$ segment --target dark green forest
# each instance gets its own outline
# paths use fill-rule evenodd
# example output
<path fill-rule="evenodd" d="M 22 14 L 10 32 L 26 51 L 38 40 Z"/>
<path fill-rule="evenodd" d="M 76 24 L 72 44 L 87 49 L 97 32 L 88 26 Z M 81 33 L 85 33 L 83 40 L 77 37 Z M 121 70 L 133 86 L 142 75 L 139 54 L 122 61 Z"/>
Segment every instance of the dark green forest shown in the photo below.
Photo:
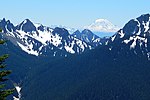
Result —
<path fill-rule="evenodd" d="M 24 100 L 47 100 L 51 99 L 56 100 L 148 100 L 150 97 L 149 93 L 150 91 L 150 79 L 149 81 L 150 75 L 150 70 L 149 66 L 150 64 L 146 56 L 138 56 L 131 51 L 126 54 L 126 48 L 123 50 L 121 50 L 119 55 L 116 54 L 115 49 L 111 53 L 107 48 L 109 47 L 99 47 L 94 50 L 85 53 L 81 55 L 71 55 L 65 58 L 56 59 L 52 62 L 48 62 L 49 58 L 44 58 L 37 63 L 36 68 L 31 69 L 28 76 L 28 81 L 25 81 L 23 86 L 24 88 L 22 92 L 24 96 L 22 96 Z"/>

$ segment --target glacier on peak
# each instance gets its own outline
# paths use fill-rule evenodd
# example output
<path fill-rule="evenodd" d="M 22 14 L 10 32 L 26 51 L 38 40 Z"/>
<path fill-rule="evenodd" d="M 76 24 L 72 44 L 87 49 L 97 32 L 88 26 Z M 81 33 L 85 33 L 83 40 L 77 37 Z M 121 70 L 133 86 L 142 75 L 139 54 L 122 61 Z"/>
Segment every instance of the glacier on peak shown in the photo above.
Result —
<path fill-rule="evenodd" d="M 112 24 L 111 22 L 106 19 L 98 19 L 96 20 L 91 24 L 88 26 L 84 26 L 84 28 L 88 29 L 94 32 L 117 32 L 119 30 L 119 26 L 118 28 L 117 26 Z"/>

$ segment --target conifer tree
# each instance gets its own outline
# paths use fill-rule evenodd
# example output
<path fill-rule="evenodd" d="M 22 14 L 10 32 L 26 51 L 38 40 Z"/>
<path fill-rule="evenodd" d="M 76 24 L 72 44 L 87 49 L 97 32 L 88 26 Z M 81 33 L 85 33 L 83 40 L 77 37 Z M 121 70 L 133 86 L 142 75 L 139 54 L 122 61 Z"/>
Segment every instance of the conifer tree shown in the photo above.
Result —
<path fill-rule="evenodd" d="M 0 100 L 6 100 L 6 97 L 9 95 L 13 93 L 14 89 L 6 89 L 5 86 L 6 86 L 4 82 L 8 80 L 8 79 L 4 77 L 6 77 L 12 72 L 10 70 L 6 70 L 4 69 L 6 66 L 4 63 L 7 58 L 8 58 L 8 54 L 3 54 L 5 55 L 0 56 Z M 0 40 L 0 44 L 4 44 L 6 42 L 4 40 Z M 1 32 L 2 32 L 1 28 L 0 31 Z"/>

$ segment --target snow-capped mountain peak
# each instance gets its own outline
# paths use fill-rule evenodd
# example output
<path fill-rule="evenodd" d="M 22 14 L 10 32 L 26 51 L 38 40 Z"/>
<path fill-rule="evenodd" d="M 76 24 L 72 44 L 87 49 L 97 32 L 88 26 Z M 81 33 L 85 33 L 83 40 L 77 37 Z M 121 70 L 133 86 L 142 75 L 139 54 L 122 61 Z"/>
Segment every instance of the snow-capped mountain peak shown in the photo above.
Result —
<path fill-rule="evenodd" d="M 111 23 L 111 22 L 106 19 L 98 19 L 96 20 L 91 24 L 88 26 L 83 27 L 86 28 L 94 32 L 114 32 L 118 31 L 119 28 Z"/>
<path fill-rule="evenodd" d="M 15 26 L 8 20 L 7 21 L 4 17 L 1 21 L 0 19 L 0 28 L 3 29 L 3 32 L 8 32 L 6 31 L 13 32 L 15 30 Z"/>
<path fill-rule="evenodd" d="M 104 44 L 105 41 L 106 43 L 107 39 L 101 38 L 93 33 L 93 32 L 88 29 L 84 29 L 84 30 L 80 32 L 79 30 L 75 31 L 72 35 L 72 36 L 77 38 L 93 46 L 93 47 L 97 47 L 96 46 Z"/>
<path fill-rule="evenodd" d="M 116 36 L 115 37 L 115 39 L 122 38 L 126 38 L 127 37 L 136 35 L 137 36 L 145 37 L 149 36 L 150 28 L 150 14 L 145 14 L 143 15 L 142 15 L 139 17 L 135 19 L 131 19 L 126 25 L 125 23 L 125 26 L 117 32 L 117 34 L 112 37 Z"/>
<path fill-rule="evenodd" d="M 17 30 L 21 30 L 25 32 L 29 32 L 36 31 L 36 27 L 35 26 L 29 19 L 26 19 L 18 25 L 17 26 Z"/>
<path fill-rule="evenodd" d="M 113 45 L 118 46 L 119 44 L 119 48 L 124 49 L 122 48 L 127 48 L 132 51 L 137 55 L 147 55 L 148 59 L 150 59 L 150 41 L 149 43 L 150 39 L 150 14 L 145 14 L 135 19 L 130 20 L 123 28 L 118 31 L 115 35 L 111 37 L 110 42 L 109 40 L 110 45 Z M 110 46 L 113 47 L 115 46 Z"/>
<path fill-rule="evenodd" d="M 61 36 L 63 38 L 67 37 L 69 34 L 69 33 L 65 28 L 61 28 L 58 27 L 54 28 L 54 29 L 52 33 L 55 34 L 59 34 L 59 36 Z"/>
<path fill-rule="evenodd" d="M 94 21 L 96 22 L 94 23 L 110 23 L 107 19 L 98 19 Z M 111 23 L 111 24 L 112 24 L 113 23 Z"/>
<path fill-rule="evenodd" d="M 130 35 L 134 34 L 139 35 L 145 35 L 143 33 L 147 32 L 148 30 L 149 32 L 150 22 L 150 15 L 149 14 L 145 14 L 143 15 L 142 15 L 139 17 L 135 19 L 130 20 L 123 28 L 123 33 L 126 35 Z"/>
<path fill-rule="evenodd" d="M 67 29 L 58 27 L 52 28 L 44 26 L 41 24 L 35 24 L 28 19 L 26 19 L 15 27 L 10 21 L 2 20 L 0 22 L 0 27 L 4 30 L 2 34 L 1 34 L 3 38 L 10 40 L 13 44 L 19 47 L 24 51 L 29 54 L 38 56 L 40 55 L 44 55 L 57 56 L 55 55 L 62 56 L 67 56 L 65 55 L 69 53 L 73 54 L 75 53 L 79 54 L 87 50 L 89 50 L 93 47 L 90 44 L 85 42 L 74 36 L 70 34 L 69 33 Z"/>

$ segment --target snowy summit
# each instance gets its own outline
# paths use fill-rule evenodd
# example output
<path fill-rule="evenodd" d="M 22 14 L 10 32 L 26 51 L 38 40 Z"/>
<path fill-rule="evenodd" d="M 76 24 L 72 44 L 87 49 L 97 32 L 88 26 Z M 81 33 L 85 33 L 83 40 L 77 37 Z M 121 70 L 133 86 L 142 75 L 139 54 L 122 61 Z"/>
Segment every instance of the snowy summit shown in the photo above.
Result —
<path fill-rule="evenodd" d="M 88 26 L 83 27 L 87 29 L 88 29 L 94 32 L 117 32 L 119 28 L 111 23 L 111 22 L 106 19 L 96 19 L 98 20 L 94 20 L 96 21 L 94 22 Z"/>

